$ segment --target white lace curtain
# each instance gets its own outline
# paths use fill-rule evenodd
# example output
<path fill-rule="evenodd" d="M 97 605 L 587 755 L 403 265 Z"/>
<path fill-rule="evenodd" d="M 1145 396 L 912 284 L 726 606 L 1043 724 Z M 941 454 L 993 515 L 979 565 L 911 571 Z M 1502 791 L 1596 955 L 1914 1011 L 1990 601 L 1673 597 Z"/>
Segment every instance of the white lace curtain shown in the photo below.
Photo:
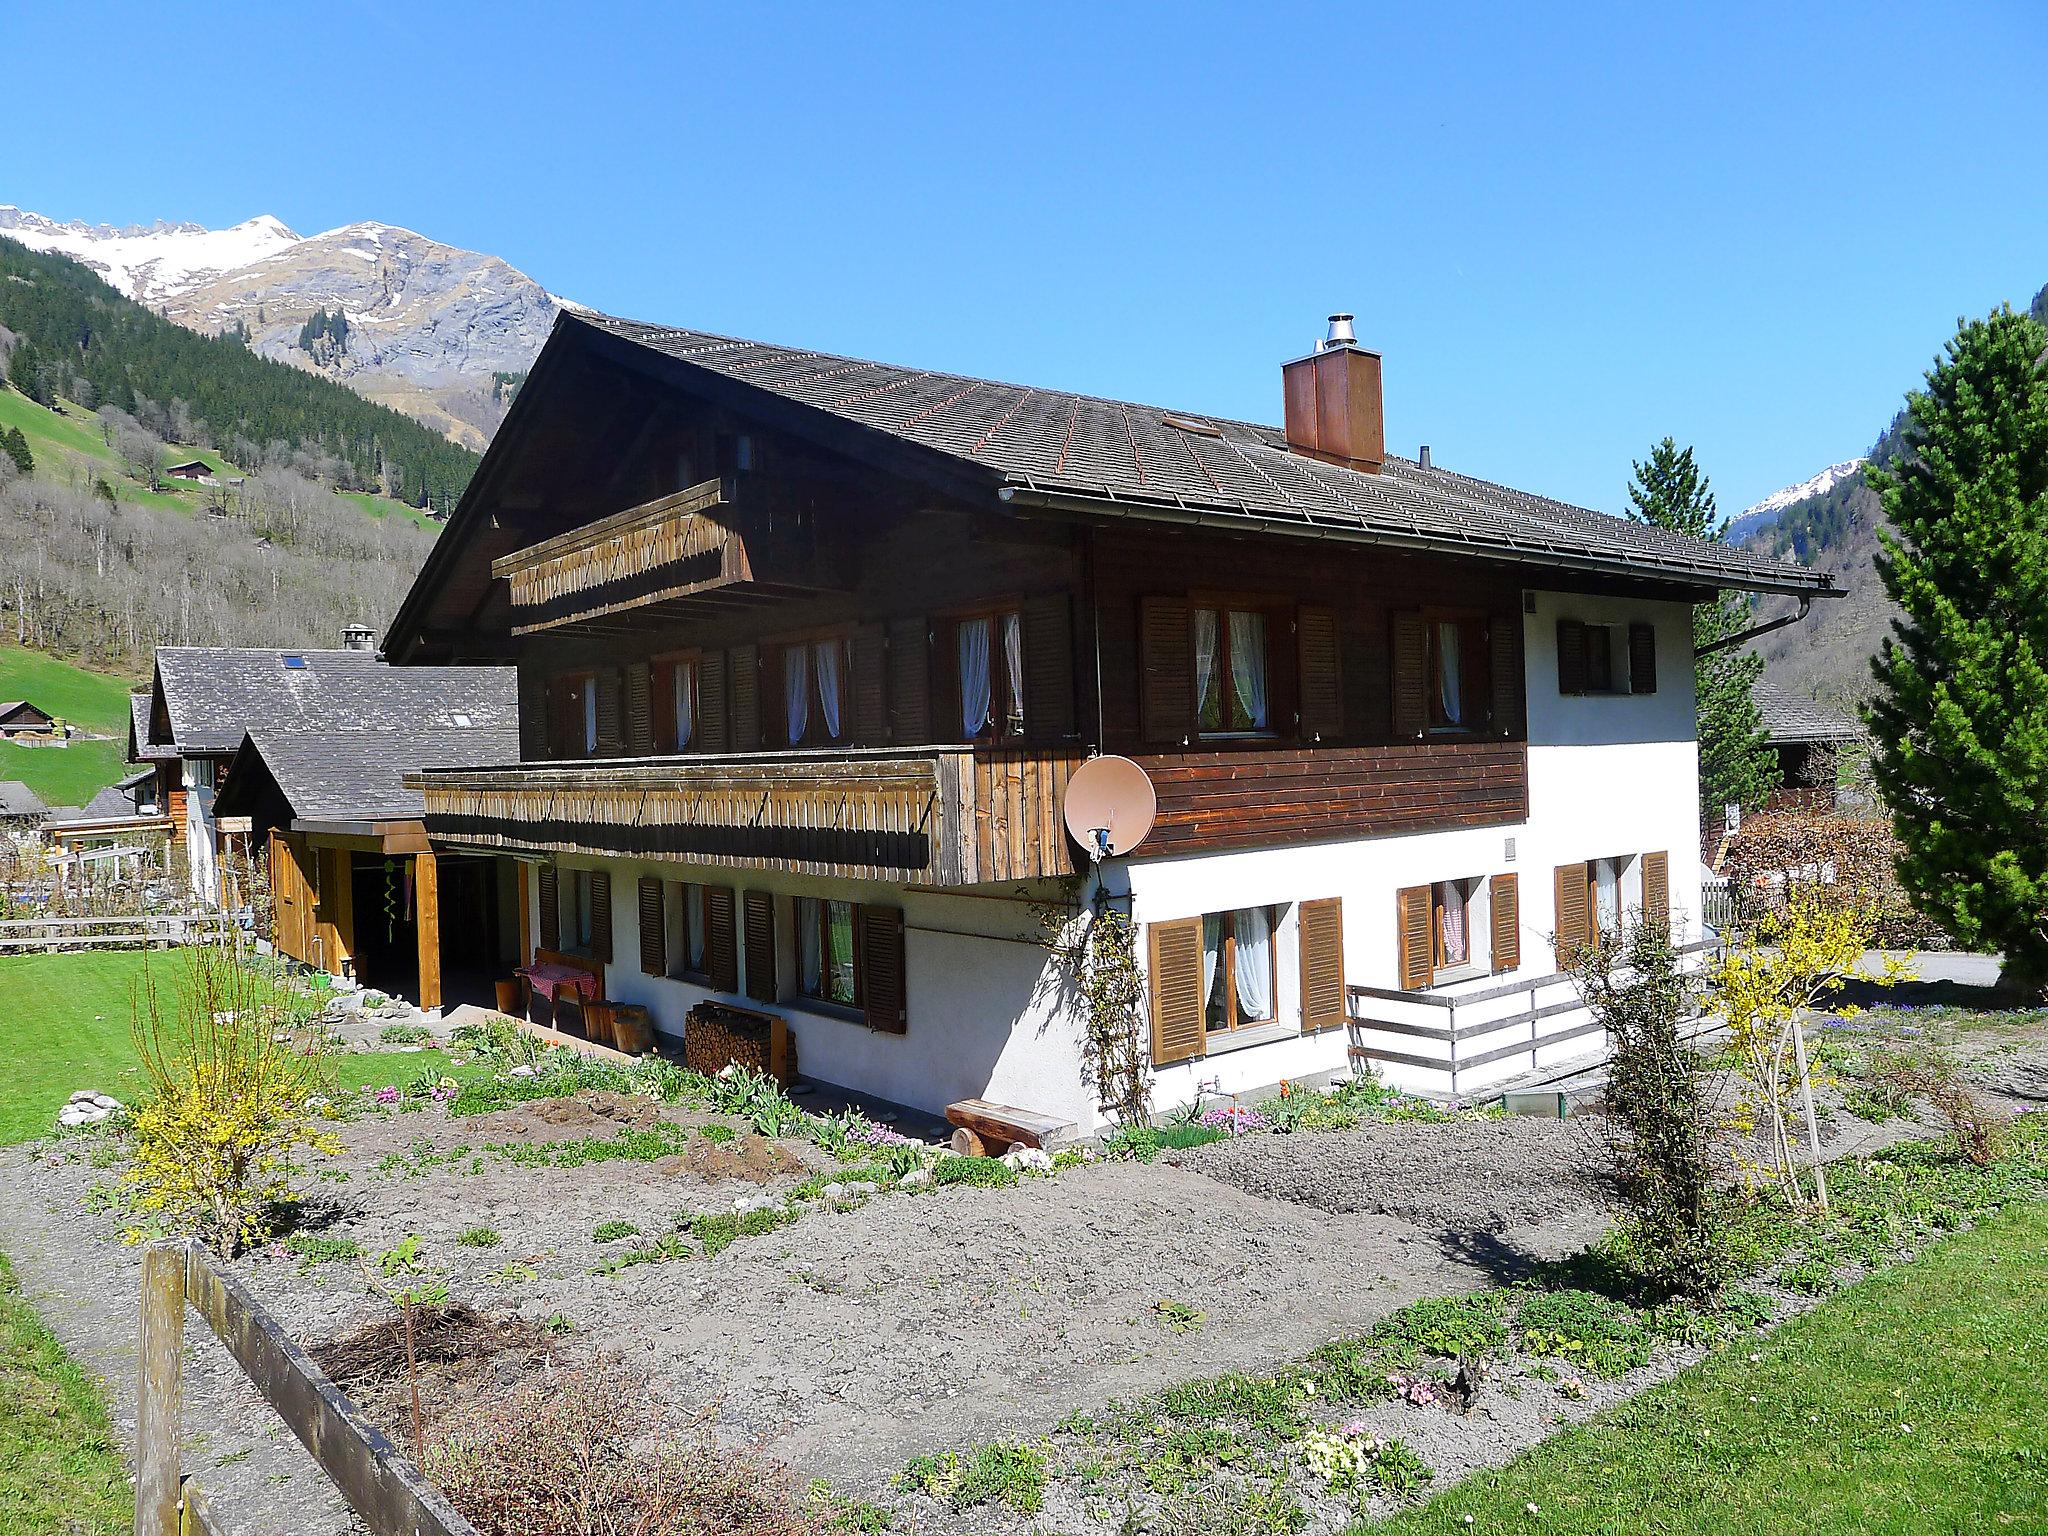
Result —
<path fill-rule="evenodd" d="M 1437 887 L 1437 900 L 1443 960 L 1447 966 L 1462 965 L 1469 959 L 1466 904 L 1462 890 L 1455 882 L 1440 882 Z"/>
<path fill-rule="evenodd" d="M 1462 632 L 1457 622 L 1439 622 L 1438 627 L 1438 651 L 1439 701 L 1443 719 L 1449 725 L 1463 724 L 1462 675 Z"/>
<path fill-rule="evenodd" d="M 1266 630 L 1264 614 L 1232 610 L 1229 614 L 1229 623 L 1232 681 L 1243 724 L 1250 729 L 1265 729 L 1268 723 L 1266 648 Z"/>
<path fill-rule="evenodd" d="M 807 734 L 809 721 L 809 649 L 800 645 L 784 647 L 783 654 L 787 742 L 793 746 L 801 744 Z"/>
<path fill-rule="evenodd" d="M 1217 988 L 1222 946 L 1222 914 L 1210 914 L 1203 917 L 1203 991 L 1205 1011 L 1213 1025 L 1222 1015 L 1221 1002 Z"/>
<path fill-rule="evenodd" d="M 836 640 L 818 642 L 815 648 L 815 668 L 823 719 L 828 739 L 835 742 L 841 739 L 841 642 Z"/>
<path fill-rule="evenodd" d="M 991 695 L 990 658 L 991 622 L 987 617 L 963 620 L 958 626 L 958 652 L 962 730 L 967 737 L 978 736 L 988 721 Z"/>
<path fill-rule="evenodd" d="M 817 898 L 799 897 L 794 902 L 796 925 L 800 992 L 815 996 L 821 992 L 822 964 L 818 902 Z"/>
<path fill-rule="evenodd" d="M 1021 727 L 1024 713 L 1023 674 L 1023 644 L 1020 614 L 1007 612 L 1001 619 L 1003 649 L 1007 679 L 1010 717 L 1013 727 Z"/>
<path fill-rule="evenodd" d="M 673 715 L 675 726 L 674 748 L 679 751 L 689 749 L 694 733 L 694 687 L 695 663 L 682 663 L 672 669 Z"/>
<path fill-rule="evenodd" d="M 1210 712 L 1210 693 L 1213 686 L 1218 638 L 1217 614 L 1214 609 L 1196 608 L 1193 615 L 1196 706 L 1204 725 L 1221 728 L 1220 709 L 1215 715 Z"/>
<path fill-rule="evenodd" d="M 1239 910 L 1234 915 L 1235 937 L 1235 978 L 1240 1022 L 1259 1022 L 1275 1017 L 1271 909 L 1265 906 Z"/>

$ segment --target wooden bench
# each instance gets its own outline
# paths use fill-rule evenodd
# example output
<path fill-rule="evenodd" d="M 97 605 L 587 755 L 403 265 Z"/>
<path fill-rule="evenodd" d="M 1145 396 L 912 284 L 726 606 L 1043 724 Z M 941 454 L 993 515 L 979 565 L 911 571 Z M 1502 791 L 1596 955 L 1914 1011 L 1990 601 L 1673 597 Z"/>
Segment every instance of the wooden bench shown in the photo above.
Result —
<path fill-rule="evenodd" d="M 1000 1155 L 1014 1147 L 1044 1148 L 1070 1137 L 1073 1124 L 1039 1112 L 977 1098 L 950 1103 L 945 1110 L 946 1120 L 956 1127 L 952 1140 L 953 1151 L 961 1156 Z"/>

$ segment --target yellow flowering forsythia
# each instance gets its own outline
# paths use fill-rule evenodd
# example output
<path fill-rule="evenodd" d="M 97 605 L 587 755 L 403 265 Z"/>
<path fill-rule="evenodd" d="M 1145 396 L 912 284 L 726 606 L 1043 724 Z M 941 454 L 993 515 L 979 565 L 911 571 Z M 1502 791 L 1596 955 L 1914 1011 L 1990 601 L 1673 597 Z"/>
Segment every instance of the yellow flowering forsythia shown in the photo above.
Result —
<path fill-rule="evenodd" d="M 1881 914 L 1880 903 L 1806 885 L 1791 885 L 1782 905 L 1762 912 L 1711 972 L 1712 1002 L 1730 1029 L 1742 1084 L 1737 1129 L 1760 1134 L 1768 1146 L 1766 1171 L 1796 1203 L 1805 1199 L 1791 1130 L 1795 1116 L 1810 1103 L 1811 1086 L 1801 1025 L 1802 1015 L 1840 993 L 1872 945 Z M 1880 974 L 1863 979 L 1885 987 L 1912 977 L 1905 961 L 1889 958 Z M 1845 1005 L 1835 1011 L 1846 1016 L 1857 1011 Z M 1816 1172 L 1816 1188 L 1826 1197 Z"/>
<path fill-rule="evenodd" d="M 203 946 L 190 949 L 187 973 L 167 998 L 150 977 L 136 1001 L 132 1033 L 151 1091 L 134 1113 L 135 1161 L 127 1173 L 136 1211 L 164 1229 L 199 1235 L 226 1256 L 269 1237 L 273 1210 L 296 1198 L 294 1156 L 303 1150 L 333 1154 L 340 1145 L 315 1125 L 306 1102 L 321 1080 L 319 1057 L 295 1050 L 278 988 L 223 950 Z M 135 1242 L 148 1235 L 139 1225 L 123 1235 Z"/>

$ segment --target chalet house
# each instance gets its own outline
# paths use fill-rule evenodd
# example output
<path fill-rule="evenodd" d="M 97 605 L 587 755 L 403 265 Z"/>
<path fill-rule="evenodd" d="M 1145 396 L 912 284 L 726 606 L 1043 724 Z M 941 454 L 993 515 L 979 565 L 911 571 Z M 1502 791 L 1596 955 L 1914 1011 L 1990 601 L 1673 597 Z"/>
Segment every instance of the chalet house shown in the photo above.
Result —
<path fill-rule="evenodd" d="M 1752 688 L 1768 745 L 1777 758 L 1783 789 L 1780 796 L 1795 801 L 1811 801 L 1817 796 L 1825 805 L 1834 803 L 1839 753 L 1866 740 L 1859 723 L 1761 678 Z"/>
<path fill-rule="evenodd" d="M 0 701 L 0 740 L 17 736 L 45 735 L 52 733 L 56 727 L 54 717 L 27 700 Z"/>
<path fill-rule="evenodd" d="M 259 760 L 287 787 L 280 802 L 244 800 L 231 836 L 252 835 L 245 848 L 271 866 L 274 894 L 279 875 L 307 912 L 326 895 L 329 943 L 295 956 L 340 973 L 354 956 L 332 944 L 332 905 L 353 896 L 356 855 L 411 859 L 421 850 L 405 828 L 380 830 L 379 823 L 406 819 L 391 813 L 400 773 L 447 760 L 438 743 L 452 738 L 454 760 L 489 758 L 512 741 L 515 699 L 512 675 L 503 669 L 393 669 L 374 652 L 368 630 L 353 626 L 339 649 L 158 648 L 150 692 L 132 699 L 130 758 L 155 767 L 161 798 L 195 898 L 213 906 L 240 905 L 222 874 L 223 829 L 216 801 L 246 743 L 255 740 Z M 283 744 L 301 736 L 326 739 L 334 756 L 355 759 L 350 782 L 372 790 L 357 807 L 335 792 L 311 799 L 312 781 L 290 776 L 301 771 L 330 775 L 323 788 L 334 790 L 339 767 L 321 769 Z"/>
<path fill-rule="evenodd" d="M 212 466 L 201 460 L 193 460 L 169 466 L 163 472 L 165 476 L 202 484 L 215 484 L 215 474 Z"/>
<path fill-rule="evenodd" d="M 516 858 L 538 947 L 585 955 L 611 999 L 643 1005 L 667 1036 L 704 1000 L 774 1013 L 796 1038 L 804 1075 L 929 1109 L 979 1097 L 1091 1129 L 1100 1122 L 1080 1001 L 1042 938 L 1042 913 L 1122 909 L 1139 931 L 1155 1107 L 1368 1063 L 1397 1083 L 1462 1094 L 1601 1047 L 1556 958 L 1644 910 L 1696 940 L 1699 903 L 1691 606 L 1718 588 L 1811 595 L 1827 577 L 1470 478 L 1386 451 L 1379 360 L 1334 322 L 1329 340 L 1280 369 L 1281 427 L 979 380 L 572 312 L 557 327 L 385 640 L 398 666 L 512 663 L 519 673 L 519 754 L 414 774 L 432 847 Z M 1096 865 L 1062 826 L 1068 779 L 1096 753 L 1132 758 L 1157 793 L 1150 836 Z"/>
<path fill-rule="evenodd" d="M 48 820 L 51 813 L 49 806 L 22 780 L 0 780 L 0 832 L 18 837 L 32 834 Z"/>

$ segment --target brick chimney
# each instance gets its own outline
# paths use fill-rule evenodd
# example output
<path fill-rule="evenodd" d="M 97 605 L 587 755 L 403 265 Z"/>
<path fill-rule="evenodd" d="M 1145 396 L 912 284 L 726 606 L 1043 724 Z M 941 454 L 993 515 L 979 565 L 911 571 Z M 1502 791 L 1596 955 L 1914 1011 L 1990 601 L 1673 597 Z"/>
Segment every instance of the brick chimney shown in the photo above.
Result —
<path fill-rule="evenodd" d="M 1329 316 L 1329 333 L 1313 353 L 1283 364 L 1285 438 L 1290 449 L 1305 456 L 1369 472 L 1379 472 L 1385 463 L 1384 428 L 1380 355 L 1357 345 L 1349 313 Z"/>

